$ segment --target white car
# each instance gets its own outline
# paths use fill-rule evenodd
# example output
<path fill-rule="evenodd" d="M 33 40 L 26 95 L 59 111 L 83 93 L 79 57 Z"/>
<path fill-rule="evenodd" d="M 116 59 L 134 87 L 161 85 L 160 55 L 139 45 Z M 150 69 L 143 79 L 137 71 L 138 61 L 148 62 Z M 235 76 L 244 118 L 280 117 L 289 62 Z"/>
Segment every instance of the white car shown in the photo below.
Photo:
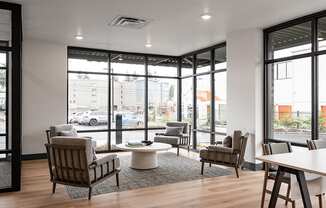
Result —
<path fill-rule="evenodd" d="M 88 112 L 84 112 L 82 116 L 80 116 L 78 120 L 78 124 L 82 125 L 86 125 L 95 126 L 99 124 L 104 124 L 108 123 L 108 114 L 107 112 L 97 111 L 86 111 Z"/>

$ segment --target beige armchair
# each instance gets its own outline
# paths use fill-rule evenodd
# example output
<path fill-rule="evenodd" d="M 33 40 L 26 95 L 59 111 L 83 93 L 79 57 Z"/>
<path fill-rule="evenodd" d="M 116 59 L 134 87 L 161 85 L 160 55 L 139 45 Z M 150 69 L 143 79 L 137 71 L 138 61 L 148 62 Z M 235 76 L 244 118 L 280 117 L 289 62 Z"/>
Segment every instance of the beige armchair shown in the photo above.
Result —
<path fill-rule="evenodd" d="M 200 150 L 200 160 L 202 164 L 201 170 L 201 174 L 203 175 L 204 169 L 204 165 L 205 163 L 221 165 L 227 166 L 236 168 L 235 169 L 236 175 L 239 179 L 239 175 L 238 168 L 242 166 L 244 162 L 244 158 L 246 146 L 249 134 L 242 136 L 241 131 L 235 131 L 232 140 L 232 147 L 228 147 L 216 145 L 213 145 L 209 146 L 205 149 Z"/>
<path fill-rule="evenodd" d="M 89 188 L 89 200 L 91 199 L 92 189 L 95 185 L 114 175 L 116 176 L 117 187 L 119 184 L 120 161 L 116 154 L 111 154 L 98 158 L 92 150 L 92 141 L 88 138 L 71 138 L 59 136 L 57 137 L 52 137 L 49 144 L 45 144 L 47 152 L 49 169 L 50 175 L 50 179 L 53 184 L 53 193 L 55 193 L 56 183 L 61 184 Z"/>

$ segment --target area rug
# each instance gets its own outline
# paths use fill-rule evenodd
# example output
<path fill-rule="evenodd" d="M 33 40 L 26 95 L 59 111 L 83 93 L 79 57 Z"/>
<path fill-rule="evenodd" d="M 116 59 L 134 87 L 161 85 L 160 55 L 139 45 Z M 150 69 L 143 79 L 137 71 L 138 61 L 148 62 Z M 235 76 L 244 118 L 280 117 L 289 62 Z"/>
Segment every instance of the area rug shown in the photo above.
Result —
<path fill-rule="evenodd" d="M 160 185 L 177 182 L 194 180 L 204 178 L 228 175 L 232 173 L 230 170 L 224 169 L 213 165 L 210 169 L 207 164 L 203 177 L 200 173 L 201 165 L 199 161 L 182 156 L 177 156 L 175 153 L 169 152 L 159 153 L 158 156 L 159 167 L 151 170 L 135 170 L 129 167 L 130 161 L 130 155 L 120 156 L 121 165 L 120 180 L 120 188 L 116 187 L 115 177 L 112 177 L 97 185 L 93 189 L 92 194 L 95 195 L 113 192 L 120 192 L 122 191 L 140 188 Z M 65 188 L 70 197 L 74 199 L 88 196 L 88 189 L 84 188 L 65 186 Z"/>

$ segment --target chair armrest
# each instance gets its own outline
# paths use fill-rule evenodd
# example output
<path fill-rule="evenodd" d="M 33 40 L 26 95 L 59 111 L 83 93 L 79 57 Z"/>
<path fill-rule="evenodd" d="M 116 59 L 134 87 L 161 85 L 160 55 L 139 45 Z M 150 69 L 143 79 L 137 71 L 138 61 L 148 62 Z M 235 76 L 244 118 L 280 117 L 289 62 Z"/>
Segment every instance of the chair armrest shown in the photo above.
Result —
<path fill-rule="evenodd" d="M 155 133 L 156 136 L 164 136 L 166 134 L 164 133 Z"/>
<path fill-rule="evenodd" d="M 223 141 L 216 141 L 215 144 L 218 145 L 222 145 L 223 143 Z"/>
<path fill-rule="evenodd" d="M 210 146 L 207 147 L 208 151 L 212 151 L 224 153 L 234 154 L 234 152 L 232 148 L 225 147 L 221 146 L 212 146 L 214 145 Z"/>
<path fill-rule="evenodd" d="M 98 166 L 106 163 L 116 159 L 117 157 L 118 159 L 117 154 L 108 154 L 110 155 L 106 155 L 102 157 L 98 158 L 97 159 L 93 161 L 92 165 Z"/>

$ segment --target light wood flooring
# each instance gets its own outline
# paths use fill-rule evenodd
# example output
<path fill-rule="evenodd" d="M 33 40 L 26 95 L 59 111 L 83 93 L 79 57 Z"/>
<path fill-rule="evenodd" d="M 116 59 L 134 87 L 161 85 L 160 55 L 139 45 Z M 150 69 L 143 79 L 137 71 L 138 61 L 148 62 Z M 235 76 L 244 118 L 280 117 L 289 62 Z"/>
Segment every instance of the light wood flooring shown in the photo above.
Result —
<path fill-rule="evenodd" d="M 192 208 L 253 208 L 260 207 L 260 201 L 263 176 L 263 172 L 241 171 L 239 180 L 233 175 L 176 183 L 127 191 L 93 196 L 91 202 L 86 199 L 73 200 L 68 197 L 62 185 L 57 185 L 57 189 L 56 194 L 52 195 L 51 192 L 52 184 L 49 182 L 48 169 L 46 160 L 36 160 L 34 161 L 24 161 L 22 167 L 22 190 L 18 192 L 0 194 L 0 208 L 39 208 L 43 207 L 54 208 L 85 208 L 87 207 L 112 208 Z M 188 153 L 182 149 L 181 154 L 194 158 L 198 158 L 198 154 L 194 153 Z M 278 207 L 285 207 L 283 200 L 278 200 Z M 317 200 L 313 199 L 314 207 L 317 207 Z M 297 201 L 297 207 L 302 207 L 301 202 Z M 264 205 L 268 208 L 268 200 Z M 270 199 L 267 194 L 266 200 Z"/>

